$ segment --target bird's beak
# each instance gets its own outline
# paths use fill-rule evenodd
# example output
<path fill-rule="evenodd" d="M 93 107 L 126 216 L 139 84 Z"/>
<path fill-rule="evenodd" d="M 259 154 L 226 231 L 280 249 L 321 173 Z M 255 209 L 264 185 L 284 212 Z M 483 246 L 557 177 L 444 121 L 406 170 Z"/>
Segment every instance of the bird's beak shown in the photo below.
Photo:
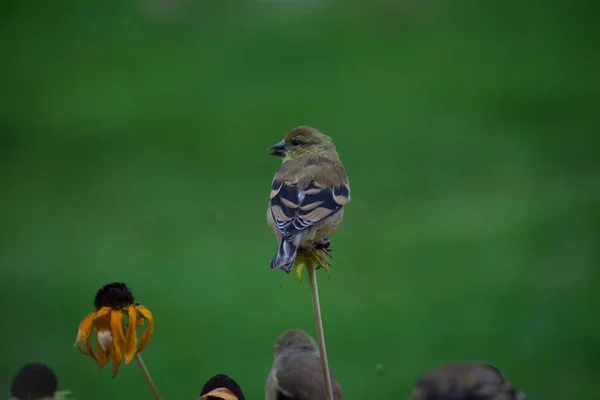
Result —
<path fill-rule="evenodd" d="M 272 155 L 282 157 L 286 155 L 287 151 L 285 144 L 283 141 L 280 142 L 268 148 L 269 154 Z"/>

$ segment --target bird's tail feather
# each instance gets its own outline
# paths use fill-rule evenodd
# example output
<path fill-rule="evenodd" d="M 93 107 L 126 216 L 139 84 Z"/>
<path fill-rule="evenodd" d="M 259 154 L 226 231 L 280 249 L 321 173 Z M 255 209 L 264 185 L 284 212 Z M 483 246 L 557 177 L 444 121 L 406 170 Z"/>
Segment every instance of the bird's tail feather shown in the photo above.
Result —
<path fill-rule="evenodd" d="M 277 253 L 274 257 L 270 264 L 270 269 L 283 269 L 287 273 L 289 273 L 294 265 L 297 252 L 297 246 L 286 240 L 282 239 Z"/>

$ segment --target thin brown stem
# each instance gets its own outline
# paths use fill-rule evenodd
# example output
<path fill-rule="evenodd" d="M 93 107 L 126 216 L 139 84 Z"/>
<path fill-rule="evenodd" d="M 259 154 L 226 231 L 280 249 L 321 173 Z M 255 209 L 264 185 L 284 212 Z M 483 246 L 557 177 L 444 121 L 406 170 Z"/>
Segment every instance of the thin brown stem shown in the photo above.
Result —
<path fill-rule="evenodd" d="M 316 271 L 314 266 L 312 263 L 306 266 L 309 275 L 312 295 L 314 314 L 318 340 L 320 350 L 320 354 L 323 376 L 324 376 L 327 400 L 334 400 L 333 394 L 333 390 L 330 373 L 329 372 L 328 359 L 326 349 L 323 325 L 320 306 Z"/>
<path fill-rule="evenodd" d="M 145 364 L 140 354 L 138 353 L 135 355 L 135 359 L 146 381 L 156 400 L 162 400 L 162 397 L 161 397 L 157 388 L 153 381 Z"/>

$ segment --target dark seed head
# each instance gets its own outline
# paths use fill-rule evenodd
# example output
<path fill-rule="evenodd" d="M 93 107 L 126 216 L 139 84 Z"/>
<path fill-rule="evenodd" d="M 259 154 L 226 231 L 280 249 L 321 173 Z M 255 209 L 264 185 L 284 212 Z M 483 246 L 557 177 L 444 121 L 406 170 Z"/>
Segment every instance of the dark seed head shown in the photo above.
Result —
<path fill-rule="evenodd" d="M 55 393 L 58 389 L 58 381 L 56 376 L 52 370 L 46 365 L 41 363 L 29 363 L 22 367 L 13 379 L 11 389 L 11 395 L 20 400 L 33 400 L 48 397 L 54 397 Z"/>
<path fill-rule="evenodd" d="M 125 283 L 111 283 L 104 286 L 98 290 L 95 297 L 94 304 L 97 310 L 103 307 L 109 307 L 116 310 L 125 308 L 134 304 L 135 303 L 135 299 L 131 290 L 127 287 Z"/>
<path fill-rule="evenodd" d="M 241 389 L 235 380 L 224 374 L 218 374 L 209 379 L 205 384 L 202 389 L 200 396 L 202 396 L 211 391 L 218 388 L 225 388 L 229 390 L 241 400 L 245 400 L 244 396 Z M 214 400 L 218 399 L 211 396 L 207 399 Z"/>

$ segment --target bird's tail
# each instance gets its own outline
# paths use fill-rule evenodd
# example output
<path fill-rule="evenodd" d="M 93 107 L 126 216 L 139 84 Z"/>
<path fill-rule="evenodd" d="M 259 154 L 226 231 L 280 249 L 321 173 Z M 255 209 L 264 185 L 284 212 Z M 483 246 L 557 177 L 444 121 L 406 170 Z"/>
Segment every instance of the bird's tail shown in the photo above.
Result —
<path fill-rule="evenodd" d="M 297 247 L 295 244 L 284 239 L 282 239 L 277 253 L 274 257 L 270 264 L 270 269 L 283 269 L 287 273 L 289 273 L 294 265 L 296 257 L 297 251 Z"/>

